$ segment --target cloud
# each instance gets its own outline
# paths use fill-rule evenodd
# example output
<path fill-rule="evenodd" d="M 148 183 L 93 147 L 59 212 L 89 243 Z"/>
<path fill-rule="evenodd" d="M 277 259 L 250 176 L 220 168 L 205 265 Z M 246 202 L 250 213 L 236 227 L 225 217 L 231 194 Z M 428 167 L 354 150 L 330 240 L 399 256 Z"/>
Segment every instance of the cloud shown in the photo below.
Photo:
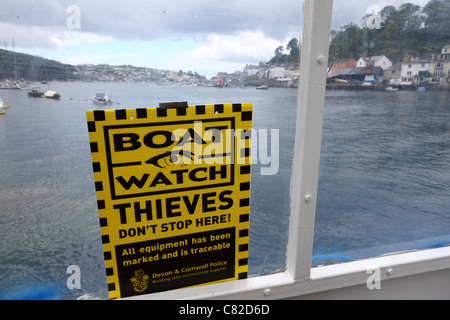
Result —
<path fill-rule="evenodd" d="M 200 59 L 223 60 L 231 62 L 237 62 L 244 63 L 265 61 L 273 56 L 275 48 L 283 44 L 279 41 L 265 36 L 263 32 L 258 30 L 259 31 L 245 31 L 230 35 L 223 35 L 211 34 L 206 37 L 207 39 L 206 43 L 188 54 L 191 59 Z"/>
<path fill-rule="evenodd" d="M 230 0 L 226 1 L 218 0 L 191 0 L 187 1 L 173 0 L 158 1 L 154 0 L 120 0 L 114 1 L 98 0 L 94 1 L 90 0 L 43 0 L 39 1 L 19 0 L 0 0 L 2 9 L 0 13 L 0 21 L 12 24 L 17 27 L 66 28 L 66 22 L 70 15 L 67 11 L 68 6 L 75 5 L 79 7 L 81 25 L 80 32 L 97 34 L 103 36 L 129 40 L 150 40 L 171 37 L 185 37 L 200 38 L 212 33 L 221 35 L 232 34 L 244 30 L 260 30 L 269 37 L 281 39 L 293 29 L 299 30 L 299 26 L 302 13 L 300 1 L 296 0 L 263 1 L 249 0 Z M 45 46 L 46 38 L 41 38 Z M 15 37 L 13 32 L 9 37 Z"/>
<path fill-rule="evenodd" d="M 65 28 L 34 26 L 19 26 L 8 23 L 0 22 L 0 29 L 2 32 L 0 36 L 0 40 L 4 43 L 10 43 L 13 39 L 17 48 L 33 48 L 58 49 L 62 47 L 106 42 L 116 40 L 110 36 L 104 36 L 88 32 L 82 32 Z"/>
<path fill-rule="evenodd" d="M 53 35 L 49 37 L 49 40 L 57 46 L 60 47 L 80 45 L 109 42 L 116 40 L 109 36 L 102 36 L 92 33 L 84 33 L 76 31 L 63 31 Z"/>
<path fill-rule="evenodd" d="M 12 24 L 19 27 L 29 27 L 33 26 L 48 27 L 63 25 L 65 25 L 66 16 L 65 11 L 66 6 L 62 3 L 66 1 L 48 0 L 33 1 L 27 0 L 16 0 L 12 1 L 6 0 L 0 0 L 0 5 L 1 9 L 0 14 L 0 21 Z"/>
<path fill-rule="evenodd" d="M 85 64 L 103 64 L 120 65 L 127 64 L 134 59 L 140 60 L 141 58 L 140 54 L 130 53 L 123 53 L 119 54 L 91 54 L 85 55 L 69 56 L 59 59 L 61 62 L 74 65 Z"/>
<path fill-rule="evenodd" d="M 180 51 L 165 57 L 165 61 L 160 61 L 159 65 L 166 69 L 177 70 L 181 69 L 186 71 L 191 70 L 195 71 L 210 78 L 218 73 L 216 72 L 228 72 L 241 71 L 246 64 L 258 64 L 262 61 L 267 61 L 274 56 L 275 49 L 280 46 L 285 46 L 291 38 L 296 36 L 291 34 L 281 41 L 267 36 L 261 30 L 252 31 L 248 30 L 246 31 L 240 31 L 233 34 L 227 35 L 208 34 L 193 50 Z"/>
<path fill-rule="evenodd" d="M 248 30 L 258 30 L 271 39 L 283 40 L 289 32 L 300 34 L 303 17 L 300 0 L 263 1 L 257 0 L 191 0 L 187 1 L 175 0 L 158 1 L 154 0 L 76 0 L 42 0 L 38 1 L 22 0 L 0 0 L 0 21 L 11 24 L 18 28 L 66 28 L 66 22 L 70 15 L 66 9 L 75 4 L 80 9 L 81 21 L 80 32 L 124 40 L 142 40 L 146 41 L 164 38 L 183 38 L 187 37 L 199 39 L 207 37 L 211 34 L 222 35 L 231 35 Z M 333 21 L 333 30 L 349 22 L 359 23 L 369 6 L 376 5 L 382 8 L 386 5 L 391 4 L 397 7 L 406 2 L 412 2 L 423 6 L 430 0 L 334 0 Z M 42 47 L 51 45 L 46 37 L 41 37 Z M 8 33 L 9 40 L 16 37 L 14 30 L 9 30 L 13 33 Z M 36 46 L 36 40 L 30 36 L 27 41 Z M 6 33 L 2 31 L 0 40 L 4 40 Z"/>

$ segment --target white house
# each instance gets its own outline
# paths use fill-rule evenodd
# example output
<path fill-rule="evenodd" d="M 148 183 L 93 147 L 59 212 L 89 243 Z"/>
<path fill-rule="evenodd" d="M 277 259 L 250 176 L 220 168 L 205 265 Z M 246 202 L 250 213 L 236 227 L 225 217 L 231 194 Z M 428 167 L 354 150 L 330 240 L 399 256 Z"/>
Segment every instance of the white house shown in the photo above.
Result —
<path fill-rule="evenodd" d="M 285 78 L 286 76 L 286 71 L 284 67 L 274 67 L 267 70 L 267 78 Z"/>
<path fill-rule="evenodd" d="M 294 69 L 286 72 L 287 73 L 286 76 L 290 78 L 297 79 L 299 79 L 300 75 L 300 70 L 298 69 Z"/>
<path fill-rule="evenodd" d="M 448 45 L 444 47 L 443 48 L 441 53 L 444 54 L 450 54 L 450 45 Z"/>
<path fill-rule="evenodd" d="M 388 69 L 389 68 L 393 65 L 391 61 L 385 56 L 381 55 L 379 56 L 365 57 L 361 57 L 357 62 L 356 66 L 359 67 L 380 67 L 384 70 Z"/>
<path fill-rule="evenodd" d="M 409 56 L 404 59 L 402 63 L 401 72 L 401 82 L 412 82 L 419 83 L 426 80 L 430 75 L 430 67 L 433 60 L 432 55 L 426 55 L 422 56 Z"/>
<path fill-rule="evenodd" d="M 243 72 L 245 76 L 249 77 L 254 76 L 259 74 L 261 68 L 260 67 L 260 66 L 250 64 L 248 64 L 244 67 L 244 71 Z"/>

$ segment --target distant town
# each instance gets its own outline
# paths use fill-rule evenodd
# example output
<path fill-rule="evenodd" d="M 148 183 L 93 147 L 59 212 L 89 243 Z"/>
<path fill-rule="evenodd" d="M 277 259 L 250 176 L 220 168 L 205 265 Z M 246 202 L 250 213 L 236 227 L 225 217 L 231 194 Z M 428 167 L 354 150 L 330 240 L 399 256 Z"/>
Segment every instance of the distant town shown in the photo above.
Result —
<path fill-rule="evenodd" d="M 107 64 L 87 64 L 70 66 L 70 71 L 64 70 L 68 65 L 57 64 L 57 67 L 42 67 L 45 65 L 52 66 L 45 61 L 52 61 L 43 58 L 40 69 L 45 69 L 45 74 L 49 75 L 49 70 L 53 72 L 50 80 L 96 82 L 150 82 L 162 85 L 179 85 L 221 87 L 254 87 L 266 89 L 271 87 L 290 88 L 297 88 L 300 75 L 300 67 L 298 62 L 286 61 L 279 62 L 274 57 L 271 61 L 244 65 L 243 70 L 230 73 L 220 72 L 210 79 L 191 71 L 174 71 L 128 65 L 115 66 Z M 436 90 L 450 90 L 450 45 L 446 45 L 440 52 L 421 55 L 406 55 L 401 62 L 394 62 L 384 55 L 361 57 L 357 59 L 350 58 L 329 61 L 327 76 L 327 89 L 331 90 L 335 89 L 394 90 L 421 89 Z M 28 74 L 28 80 L 35 81 L 44 81 L 42 70 L 39 74 Z M 0 83 L 0 87 L 4 81 L 11 77 L 5 77 Z"/>
<path fill-rule="evenodd" d="M 369 90 L 402 89 L 407 90 L 420 88 L 435 90 L 450 90 L 450 45 L 446 45 L 440 52 L 423 55 L 406 55 L 402 61 L 394 63 L 384 55 L 361 57 L 357 60 L 352 58 L 335 60 L 329 62 L 327 74 L 327 89 L 362 89 Z M 236 71 L 231 73 L 219 72 L 209 80 L 195 72 L 191 72 L 162 70 L 128 65 L 120 66 L 111 66 L 106 64 L 94 65 L 75 65 L 74 77 L 82 81 L 92 81 L 153 82 L 163 85 L 181 85 L 227 87 L 250 87 L 267 88 L 271 87 L 292 88 L 298 87 L 300 72 L 299 63 L 287 62 L 276 62 L 272 60 L 268 62 L 261 62 L 257 65 L 247 64 L 242 71 Z"/>
<path fill-rule="evenodd" d="M 115 66 L 107 64 L 101 64 L 95 65 L 91 64 L 75 65 L 75 70 L 72 77 L 80 81 L 89 82 L 153 82 L 164 85 L 172 84 L 183 85 L 206 85 L 210 82 L 204 77 L 195 72 L 190 71 L 186 72 L 182 71 L 163 70 L 145 67 L 138 67 L 130 65 L 125 65 Z"/>
<path fill-rule="evenodd" d="M 327 89 L 397 90 L 450 90 L 450 45 L 446 45 L 440 52 L 418 55 L 406 55 L 401 62 L 393 62 L 384 55 L 372 56 L 364 56 L 357 59 L 350 58 L 329 61 L 327 76 Z M 269 87 L 297 87 L 300 73 L 298 64 L 290 63 L 284 63 L 276 64 L 262 62 L 258 65 L 246 65 L 242 72 L 238 71 L 231 74 L 219 73 L 212 79 L 219 83 L 223 81 L 226 85 L 237 86 L 258 86 L 265 85 Z"/>
<path fill-rule="evenodd" d="M 296 87 L 298 82 L 299 74 L 299 63 L 284 63 L 275 66 L 269 63 L 262 62 L 257 65 L 247 64 L 242 71 L 236 71 L 232 73 L 220 72 L 215 76 L 209 79 L 195 72 L 189 71 L 185 72 L 181 70 L 177 71 L 165 70 L 143 67 L 137 67 L 129 65 L 115 66 L 104 64 L 95 65 L 91 64 L 74 66 L 76 70 L 73 74 L 73 78 L 84 82 L 95 81 L 106 82 L 110 81 L 123 82 L 153 82 L 163 85 L 185 85 L 204 86 L 227 87 L 252 86 L 258 86 L 265 85 L 273 87 L 277 86 L 282 87 Z"/>
<path fill-rule="evenodd" d="M 401 62 L 394 63 L 384 55 L 365 57 L 361 57 L 357 60 L 351 58 L 338 60 L 330 62 L 327 77 L 327 85 L 328 89 L 349 89 L 353 88 L 398 90 L 402 89 L 423 90 L 450 90 L 450 45 L 446 45 L 440 52 L 430 54 L 414 55 L 407 54 Z"/>
<path fill-rule="evenodd" d="M 406 55 L 401 62 L 393 63 L 390 59 L 383 55 L 368 57 L 361 57 L 357 60 L 352 58 L 330 61 L 327 76 L 327 89 L 416 89 L 421 87 L 429 89 L 444 90 L 450 90 L 450 45 L 446 45 L 441 52 L 424 55 Z M 220 72 L 209 80 L 199 74 L 191 72 L 162 70 L 127 65 L 121 66 L 111 66 L 106 64 L 94 65 L 81 65 L 75 66 L 74 76 L 82 81 L 92 81 L 153 82 L 163 85 L 182 85 L 228 87 L 239 87 L 243 86 L 260 87 L 274 87 L 297 88 L 300 74 L 299 63 L 286 62 L 282 63 L 261 62 L 257 65 L 247 64 L 242 71 L 236 71 L 232 73 Z"/>

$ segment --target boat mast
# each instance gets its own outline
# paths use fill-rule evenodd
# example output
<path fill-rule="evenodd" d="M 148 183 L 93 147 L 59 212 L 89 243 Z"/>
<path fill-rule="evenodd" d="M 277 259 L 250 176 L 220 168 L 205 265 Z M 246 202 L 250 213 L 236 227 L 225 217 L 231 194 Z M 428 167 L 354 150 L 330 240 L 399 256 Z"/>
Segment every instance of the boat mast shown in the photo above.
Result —
<path fill-rule="evenodd" d="M 15 50 L 15 46 L 14 37 L 13 39 L 13 59 L 14 75 L 14 80 L 17 80 L 17 75 L 16 60 Z"/>
<path fill-rule="evenodd" d="M 46 80 L 48 88 L 48 90 L 50 90 L 49 85 L 48 75 L 47 62 L 46 64 L 46 68 L 45 66 L 46 74 Z"/>

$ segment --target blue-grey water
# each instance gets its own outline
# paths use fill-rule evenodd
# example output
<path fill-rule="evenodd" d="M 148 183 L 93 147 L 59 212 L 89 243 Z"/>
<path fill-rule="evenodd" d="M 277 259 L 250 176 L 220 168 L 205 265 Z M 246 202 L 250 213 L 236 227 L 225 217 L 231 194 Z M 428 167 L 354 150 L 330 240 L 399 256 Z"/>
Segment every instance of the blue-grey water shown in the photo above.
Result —
<path fill-rule="evenodd" d="M 450 244 L 450 92 L 423 92 L 407 91 L 389 92 L 339 91 L 327 93 L 324 121 L 314 247 L 313 264 L 340 262 L 370 257 L 391 252 L 438 247 Z"/>
<path fill-rule="evenodd" d="M 86 292 L 107 299 L 107 291 L 85 112 L 96 107 L 88 100 L 97 92 L 111 93 L 116 104 L 108 108 L 156 107 L 160 102 L 187 100 L 191 104 L 235 103 L 252 102 L 254 106 L 253 129 L 279 129 L 280 143 L 280 167 L 277 175 L 263 176 L 259 174 L 259 162 L 252 170 L 249 275 L 267 274 L 284 268 L 289 218 L 289 196 L 295 125 L 297 91 L 292 89 L 257 90 L 253 89 L 159 86 L 143 83 L 51 83 L 52 89 L 59 91 L 63 97 L 58 101 L 28 97 L 23 90 L 0 90 L 0 96 L 10 107 L 0 118 L 0 299 L 75 299 Z M 450 243 L 450 174 L 448 169 L 450 157 L 450 92 L 379 92 L 327 91 L 316 219 L 313 265 L 333 263 L 371 257 L 388 252 L 441 246 Z M 80 266 L 82 289 L 69 290 L 66 285 L 69 265 Z"/>

